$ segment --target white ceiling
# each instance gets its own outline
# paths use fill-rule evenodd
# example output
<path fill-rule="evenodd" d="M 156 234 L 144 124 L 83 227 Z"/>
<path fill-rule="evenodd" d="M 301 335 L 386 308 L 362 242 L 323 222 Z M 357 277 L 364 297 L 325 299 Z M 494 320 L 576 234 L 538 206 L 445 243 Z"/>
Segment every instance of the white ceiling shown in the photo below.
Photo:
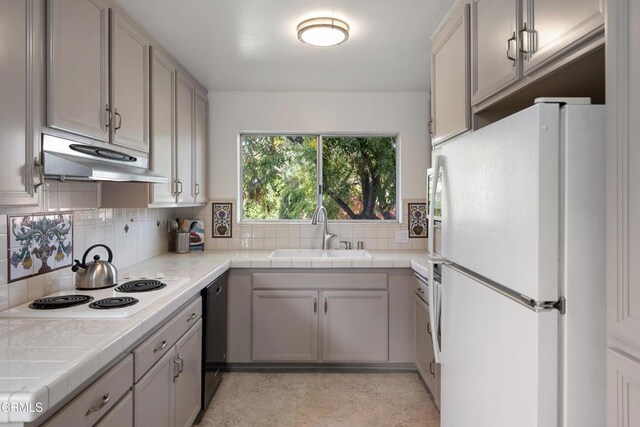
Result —
<path fill-rule="evenodd" d="M 211 90 L 304 91 L 426 91 L 429 86 L 429 66 L 430 36 L 454 0 L 157 0 L 119 0 L 120 4 L 205 85 Z M 312 47 L 297 41 L 296 25 L 305 18 L 332 15 L 346 20 L 352 28 L 350 38 L 344 45 L 328 48 Z"/>

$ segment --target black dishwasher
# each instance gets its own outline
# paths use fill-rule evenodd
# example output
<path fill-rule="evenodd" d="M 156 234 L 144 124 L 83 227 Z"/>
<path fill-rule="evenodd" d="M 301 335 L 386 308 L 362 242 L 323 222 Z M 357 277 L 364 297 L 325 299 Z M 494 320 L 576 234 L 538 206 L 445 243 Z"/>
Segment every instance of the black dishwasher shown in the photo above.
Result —
<path fill-rule="evenodd" d="M 201 411 L 198 417 L 198 423 L 209 405 L 222 380 L 222 373 L 226 367 L 227 349 L 227 307 L 228 285 L 228 272 L 226 272 L 202 290 L 204 325 L 203 337 L 202 402 Z"/>

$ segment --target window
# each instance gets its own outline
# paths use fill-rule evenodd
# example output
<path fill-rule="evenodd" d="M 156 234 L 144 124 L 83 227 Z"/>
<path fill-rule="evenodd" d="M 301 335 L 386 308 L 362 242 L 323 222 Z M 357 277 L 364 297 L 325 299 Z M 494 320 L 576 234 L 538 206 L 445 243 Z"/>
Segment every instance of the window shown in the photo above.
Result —
<path fill-rule="evenodd" d="M 397 136 L 289 135 L 242 134 L 240 138 L 242 174 L 241 204 L 243 220 L 309 220 L 316 206 L 322 204 L 326 207 L 329 220 L 395 220 L 397 213 Z"/>

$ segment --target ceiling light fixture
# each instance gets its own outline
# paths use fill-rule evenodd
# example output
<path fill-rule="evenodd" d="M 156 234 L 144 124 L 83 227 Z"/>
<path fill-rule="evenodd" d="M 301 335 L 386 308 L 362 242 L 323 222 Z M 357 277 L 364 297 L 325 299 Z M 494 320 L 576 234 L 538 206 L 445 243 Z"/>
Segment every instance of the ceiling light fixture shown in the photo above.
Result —
<path fill-rule="evenodd" d="M 346 41 L 349 37 L 350 27 L 346 22 L 335 18 L 313 18 L 304 21 L 299 24 L 297 28 L 298 39 L 302 42 L 314 46 L 323 47 L 336 46 Z"/>

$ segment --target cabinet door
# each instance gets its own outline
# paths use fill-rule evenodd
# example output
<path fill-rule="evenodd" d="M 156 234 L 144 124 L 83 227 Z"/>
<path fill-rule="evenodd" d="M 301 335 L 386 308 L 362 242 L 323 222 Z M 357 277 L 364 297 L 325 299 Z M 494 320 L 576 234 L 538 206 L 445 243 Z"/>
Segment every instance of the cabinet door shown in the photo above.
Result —
<path fill-rule="evenodd" d="M 521 73 L 522 60 L 518 48 L 518 35 L 521 12 L 520 0 L 473 0 L 471 4 L 472 76 L 472 104 L 475 105 L 520 79 Z"/>
<path fill-rule="evenodd" d="M 148 129 L 149 115 L 149 42 L 132 21 L 120 12 L 114 9 L 111 14 L 111 77 L 112 81 L 111 94 L 111 102 L 113 110 L 113 143 L 143 152 L 149 152 L 149 133 Z"/>
<path fill-rule="evenodd" d="M 105 141 L 109 141 L 108 118 L 108 87 L 109 75 L 108 28 L 108 7 L 100 0 L 48 0 L 48 25 L 49 43 L 47 68 L 48 74 L 47 123 L 50 127 Z"/>
<path fill-rule="evenodd" d="M 193 185 L 193 171 L 192 167 L 193 161 L 193 150 L 195 138 L 194 126 L 195 106 L 195 84 L 186 76 L 178 71 L 177 76 L 176 103 L 177 113 L 176 117 L 177 135 L 176 151 L 178 203 L 190 204 L 194 204 Z"/>
<path fill-rule="evenodd" d="M 318 314 L 319 304 L 317 291 L 253 291 L 252 296 L 252 361 L 290 361 L 295 362 L 318 361 Z"/>
<path fill-rule="evenodd" d="M 175 427 L 190 427 L 200 411 L 201 404 L 202 358 L 202 321 L 199 320 L 176 344 L 176 357 L 179 367 L 179 373 L 176 379 L 175 390 Z"/>
<path fill-rule="evenodd" d="M 524 24 L 529 31 L 523 34 L 523 49 L 534 53 L 528 55 L 524 63 L 524 73 L 526 74 L 538 68 L 577 43 L 592 36 L 604 33 L 604 0 L 566 0 L 562 1 L 550 0 L 527 0 L 526 3 Z"/>
<path fill-rule="evenodd" d="M 437 143 L 470 129 L 471 124 L 470 115 L 470 66 L 469 62 L 470 46 L 469 23 L 469 4 L 462 4 L 454 9 L 447 18 L 445 22 L 432 39 L 431 112 L 432 116 L 431 129 L 433 144 Z"/>
<path fill-rule="evenodd" d="M 607 394 L 608 398 L 607 425 L 611 427 L 631 427 L 640 425 L 640 364 L 636 361 L 626 357 L 614 350 L 609 349 L 607 352 L 608 365 Z"/>
<path fill-rule="evenodd" d="M 138 426 L 169 427 L 174 427 L 175 379 L 177 372 L 177 367 L 175 359 L 175 348 L 172 348 L 153 366 L 139 382 L 134 385 L 134 425 Z"/>
<path fill-rule="evenodd" d="M 195 117 L 195 147 L 194 164 L 195 176 L 194 187 L 195 203 L 205 203 L 207 200 L 206 191 L 207 169 L 207 162 L 208 124 L 207 94 L 198 91 L 196 96 Z"/>
<path fill-rule="evenodd" d="M 35 177 L 34 158 L 39 155 L 41 124 L 40 70 L 43 65 L 40 53 L 43 45 L 42 25 L 43 13 L 41 2 L 32 0 L 3 0 L 0 4 L 0 39 L 3 46 L 0 50 L 0 91 L 3 100 L 0 104 L 0 153 L 2 154 L 0 164 L 0 205 L 34 205 L 38 203 L 38 196 L 35 191 L 36 178 Z"/>
<path fill-rule="evenodd" d="M 151 69 L 152 73 L 151 90 L 151 150 L 150 163 L 153 171 L 169 178 L 170 182 L 163 184 L 153 184 L 151 190 L 151 198 L 150 203 L 175 203 L 175 175 L 174 171 L 175 141 L 175 100 L 176 68 L 172 61 L 156 49 L 152 49 L 152 56 Z"/>
<path fill-rule="evenodd" d="M 436 391 L 436 380 L 433 344 L 431 340 L 431 330 L 429 316 L 429 309 L 426 303 L 415 296 L 415 319 L 416 323 L 415 328 L 415 343 L 416 353 L 415 357 L 416 361 L 416 365 L 421 376 L 434 396 Z"/>
<path fill-rule="evenodd" d="M 95 427 L 133 427 L 133 394 L 130 390 L 104 417 L 99 420 Z"/>
<path fill-rule="evenodd" d="M 322 303 L 321 327 L 322 345 L 322 360 L 326 362 L 386 362 L 388 358 L 388 291 L 323 291 L 321 295 Z"/>

